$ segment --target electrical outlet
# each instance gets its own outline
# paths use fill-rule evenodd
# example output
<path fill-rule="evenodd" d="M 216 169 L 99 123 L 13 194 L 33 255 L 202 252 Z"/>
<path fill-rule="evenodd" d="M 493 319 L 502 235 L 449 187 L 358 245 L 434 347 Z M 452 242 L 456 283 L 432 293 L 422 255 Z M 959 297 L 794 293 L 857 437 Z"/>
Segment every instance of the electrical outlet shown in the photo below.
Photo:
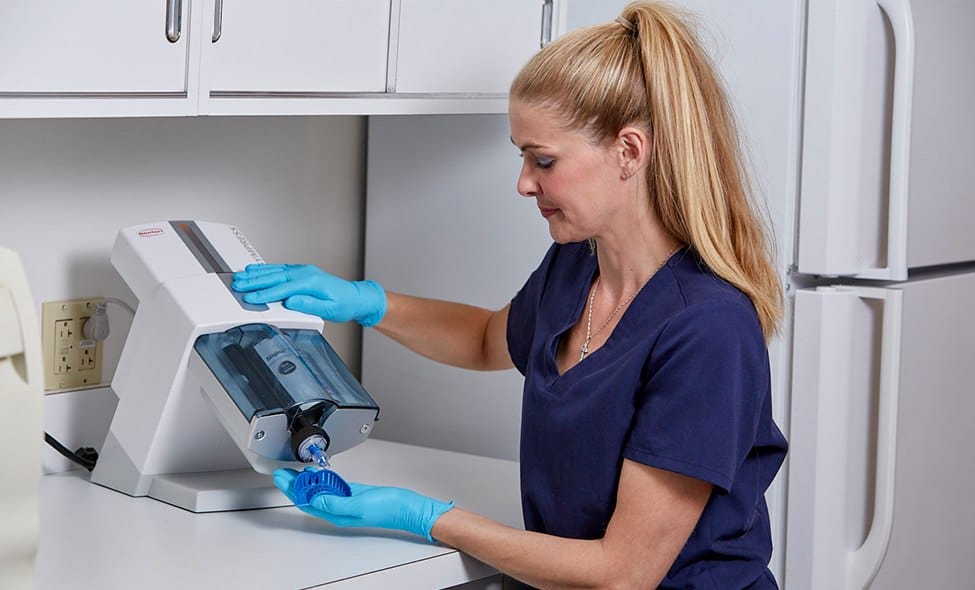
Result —
<path fill-rule="evenodd" d="M 101 385 L 102 373 L 102 347 L 101 342 L 83 339 L 83 326 L 92 314 L 96 304 L 102 301 L 101 297 L 81 299 L 46 302 L 42 302 L 42 345 L 44 353 L 45 373 L 45 391 L 52 392 L 80 388 L 93 387 Z"/>

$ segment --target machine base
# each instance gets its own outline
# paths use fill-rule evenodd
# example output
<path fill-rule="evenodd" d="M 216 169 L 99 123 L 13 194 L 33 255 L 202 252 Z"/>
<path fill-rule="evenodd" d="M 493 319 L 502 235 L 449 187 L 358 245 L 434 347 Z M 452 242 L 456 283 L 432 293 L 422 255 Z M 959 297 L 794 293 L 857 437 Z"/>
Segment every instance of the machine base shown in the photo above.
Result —
<path fill-rule="evenodd" d="M 152 480 L 147 495 L 164 502 L 196 513 L 277 507 L 293 505 L 288 498 L 274 485 L 270 476 L 258 473 L 251 468 L 213 472 L 166 474 L 152 476 Z"/>
<path fill-rule="evenodd" d="M 292 505 L 287 497 L 274 486 L 272 476 L 256 472 L 250 466 L 216 471 L 188 472 L 161 474 L 142 474 L 134 465 L 113 433 L 109 431 L 96 465 L 90 477 L 91 482 L 135 497 L 148 496 L 192 512 L 209 512 L 276 507 Z M 238 463 L 247 464 L 241 456 Z"/>

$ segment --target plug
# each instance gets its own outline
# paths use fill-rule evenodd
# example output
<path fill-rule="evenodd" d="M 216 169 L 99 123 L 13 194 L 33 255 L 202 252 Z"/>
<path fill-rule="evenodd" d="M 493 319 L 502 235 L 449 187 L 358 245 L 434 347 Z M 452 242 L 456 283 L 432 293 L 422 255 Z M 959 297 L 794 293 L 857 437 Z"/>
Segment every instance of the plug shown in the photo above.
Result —
<path fill-rule="evenodd" d="M 82 332 L 85 339 L 97 341 L 101 341 L 107 338 L 110 332 L 109 321 L 106 312 L 107 306 L 105 302 L 98 302 L 89 318 L 84 324 L 82 328 Z"/>
<path fill-rule="evenodd" d="M 106 311 L 108 303 L 113 303 L 122 307 L 134 315 L 136 310 L 123 300 L 112 297 L 104 297 L 102 301 L 96 304 L 94 310 L 89 318 L 82 327 L 82 333 L 85 339 L 100 341 L 104 340 L 109 336 L 110 330 L 109 321 Z"/>

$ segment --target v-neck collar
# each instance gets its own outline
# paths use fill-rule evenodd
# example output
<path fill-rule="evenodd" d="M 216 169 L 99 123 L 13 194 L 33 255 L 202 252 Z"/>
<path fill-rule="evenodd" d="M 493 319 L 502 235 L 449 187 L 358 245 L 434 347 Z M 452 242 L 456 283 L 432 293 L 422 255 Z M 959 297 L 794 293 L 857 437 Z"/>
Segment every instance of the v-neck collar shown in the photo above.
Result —
<path fill-rule="evenodd" d="M 585 257 L 579 274 L 585 279 L 575 287 L 577 294 L 574 306 L 564 315 L 560 316 L 555 329 L 548 337 L 545 344 L 544 359 L 547 390 L 555 392 L 565 381 L 572 381 L 586 367 L 588 373 L 601 369 L 606 363 L 603 359 L 606 355 L 603 351 L 613 350 L 621 341 L 626 342 L 634 330 L 625 320 L 633 308 L 641 309 L 646 305 L 647 299 L 657 288 L 660 282 L 658 276 L 665 272 L 669 273 L 669 268 L 678 263 L 688 251 L 688 247 L 684 246 L 672 254 L 664 264 L 650 278 L 623 313 L 604 343 L 567 369 L 563 374 L 559 372 L 557 357 L 559 344 L 573 326 L 580 321 L 583 309 L 587 302 L 589 291 L 598 272 L 598 260 L 587 247 L 580 248 L 580 254 Z"/>

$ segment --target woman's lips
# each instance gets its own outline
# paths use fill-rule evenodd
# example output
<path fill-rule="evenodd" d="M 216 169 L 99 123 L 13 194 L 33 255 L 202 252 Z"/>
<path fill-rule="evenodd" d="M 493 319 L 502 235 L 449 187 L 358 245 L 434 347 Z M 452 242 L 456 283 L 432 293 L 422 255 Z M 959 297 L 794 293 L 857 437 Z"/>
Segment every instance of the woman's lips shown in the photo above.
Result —
<path fill-rule="evenodd" d="M 544 218 L 548 218 L 556 213 L 557 209 L 551 208 L 553 209 L 539 207 L 541 213 Z"/>

